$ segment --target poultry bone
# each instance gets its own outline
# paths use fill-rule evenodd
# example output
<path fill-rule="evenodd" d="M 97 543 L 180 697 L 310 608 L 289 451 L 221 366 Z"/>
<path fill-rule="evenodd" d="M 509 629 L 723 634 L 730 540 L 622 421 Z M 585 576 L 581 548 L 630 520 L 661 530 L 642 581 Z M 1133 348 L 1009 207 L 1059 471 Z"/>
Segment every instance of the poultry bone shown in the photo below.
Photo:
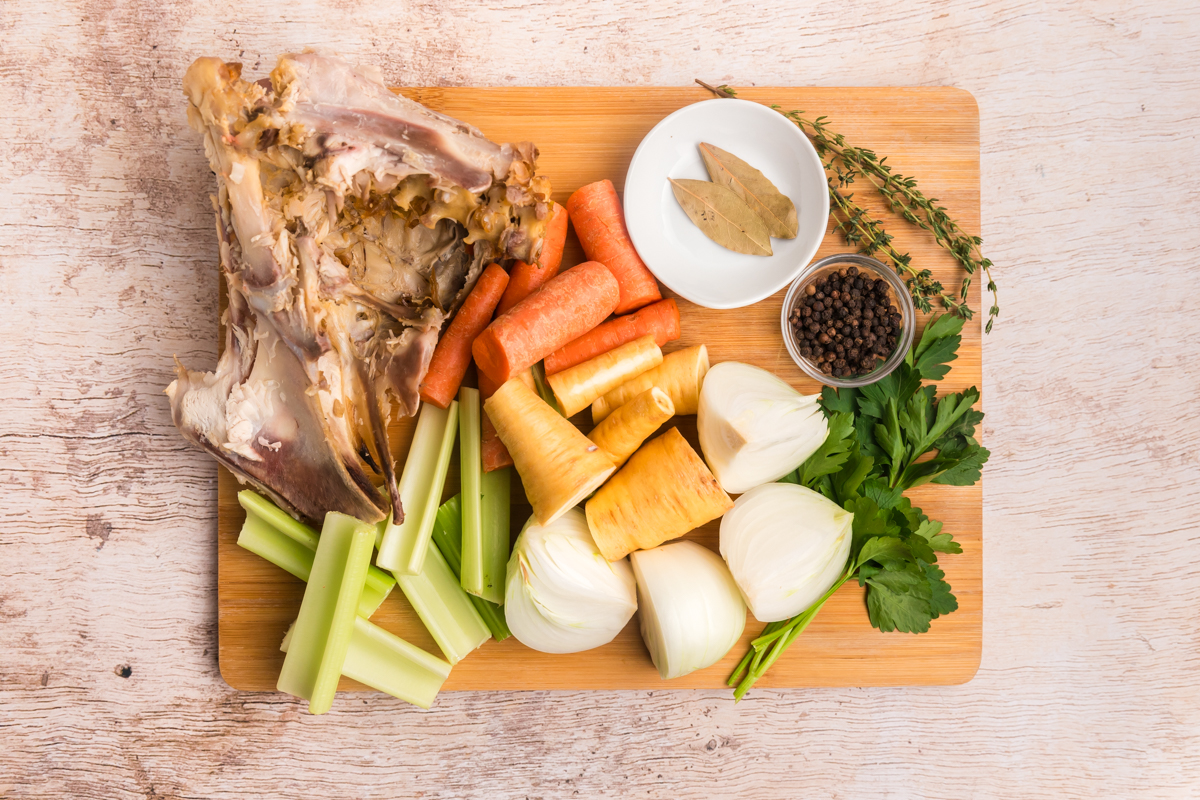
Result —
<path fill-rule="evenodd" d="M 254 82 L 241 78 L 241 65 L 212 58 L 196 59 L 183 78 L 190 124 L 201 136 L 217 185 L 215 208 L 221 272 L 227 289 L 224 350 L 214 372 L 194 372 L 176 362 L 177 377 L 167 389 L 174 422 L 184 436 L 296 517 L 319 523 L 330 510 L 371 522 L 404 520 L 387 432 L 390 419 L 417 413 L 420 387 L 441 329 L 462 302 L 487 262 L 536 261 L 550 209 L 548 180 L 536 175 L 537 150 L 531 143 L 495 144 L 473 127 L 390 92 L 378 74 L 332 57 L 306 53 L 282 56 L 269 78 Z"/>

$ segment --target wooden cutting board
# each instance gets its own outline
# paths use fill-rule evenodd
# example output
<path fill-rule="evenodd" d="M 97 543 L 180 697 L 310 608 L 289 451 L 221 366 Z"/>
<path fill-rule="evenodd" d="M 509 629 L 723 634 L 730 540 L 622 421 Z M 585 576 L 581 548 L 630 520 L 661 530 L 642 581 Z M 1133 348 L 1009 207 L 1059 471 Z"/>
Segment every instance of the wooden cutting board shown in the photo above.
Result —
<path fill-rule="evenodd" d="M 927 634 L 880 633 L 869 625 L 862 590 L 851 583 L 840 590 L 801 637 L 758 683 L 760 687 L 858 686 L 963 683 L 974 675 L 980 662 L 982 631 L 982 485 L 967 488 L 926 486 L 909 495 L 963 545 L 963 554 L 943 556 L 941 562 L 961 606 L 954 614 L 936 620 Z M 644 135 L 668 113 L 711 96 L 700 88 L 432 88 L 402 90 L 405 94 L 437 110 L 473 123 L 494 141 L 535 140 L 540 150 L 539 171 L 552 181 L 555 201 L 564 202 L 576 187 L 609 177 L 620 191 L 633 152 Z M 742 98 L 829 117 L 829 125 L 854 145 L 873 149 L 903 174 L 917 176 L 924 191 L 942 202 L 969 233 L 979 231 L 979 146 L 977 105 L 970 94 L 950 87 L 924 88 L 760 88 L 743 90 Z M 222 676 L 236 690 L 273 691 L 283 658 L 277 647 L 300 605 L 304 583 L 235 545 L 244 516 L 235 498 L 239 487 L 232 474 L 219 469 L 219 659 Z M 720 688 L 763 624 L 749 617 L 742 640 L 718 665 L 669 682 L 661 681 L 640 638 L 636 618 L 606 647 L 574 655 L 550 655 L 529 650 L 514 639 L 488 643 L 454 667 L 445 690 Z M 779 326 L 782 292 L 743 310 L 713 311 L 680 300 L 683 337 L 665 350 L 706 343 L 712 362 L 740 360 L 771 370 L 806 394 L 820 391 L 789 359 Z M 900 251 L 912 253 L 914 264 L 931 269 L 950 288 L 962 278 L 954 262 L 926 235 L 890 215 L 867 186 L 859 186 L 855 195 L 886 221 Z M 397 588 L 372 620 L 434 654 L 439 651 Z M 981 384 L 980 324 L 968 324 L 957 360 L 940 388 L 950 392 Z M 530 514 L 518 481 L 514 481 L 513 536 Z M 396 453 L 402 463 L 411 437 L 411 421 L 395 426 Z M 828 231 L 818 257 L 851 250 L 833 230 Z M 688 536 L 715 550 L 719 525 L 714 522 Z M 585 260 L 572 232 L 563 267 Z M 672 420 L 696 447 L 694 416 Z M 452 467 L 446 497 L 458 491 L 457 469 Z M 978 280 L 971 290 L 970 306 L 981 308 Z M 345 678 L 342 689 L 366 688 Z"/>

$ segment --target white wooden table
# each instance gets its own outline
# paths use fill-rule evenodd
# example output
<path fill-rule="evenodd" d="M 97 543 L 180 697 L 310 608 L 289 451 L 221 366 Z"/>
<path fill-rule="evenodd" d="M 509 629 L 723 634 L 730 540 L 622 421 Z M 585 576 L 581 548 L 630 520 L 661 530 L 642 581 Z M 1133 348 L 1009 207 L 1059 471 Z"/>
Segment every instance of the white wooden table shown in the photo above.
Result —
<path fill-rule="evenodd" d="M 1200 581 L 1195 576 L 1200 543 L 1200 316 L 1195 263 L 1200 242 L 1200 11 L 1193 2 L 1048 4 L 1027 2 L 756 4 L 607 2 L 550 4 L 392 3 L 283 4 L 7 0 L 0 10 L 0 484 L 0 798 L 476 797 L 1007 798 L 1200 797 Z M 956 85 L 975 93 L 981 109 L 984 238 L 1002 287 L 1003 317 L 985 344 L 985 437 L 994 454 L 985 478 L 985 647 L 979 676 L 959 688 L 759 691 L 736 707 L 723 692 L 444 694 L 429 713 L 377 695 L 362 695 L 318 719 L 284 695 L 235 693 L 220 680 L 215 653 L 215 466 L 175 434 L 161 390 L 171 377 L 173 353 L 191 365 L 215 364 L 216 247 L 206 198 L 213 185 L 196 136 L 186 126 L 179 78 L 197 54 L 243 60 L 249 73 L 264 73 L 279 52 L 315 45 L 380 64 L 393 84 L 687 84 L 695 77 L 738 85 Z"/>

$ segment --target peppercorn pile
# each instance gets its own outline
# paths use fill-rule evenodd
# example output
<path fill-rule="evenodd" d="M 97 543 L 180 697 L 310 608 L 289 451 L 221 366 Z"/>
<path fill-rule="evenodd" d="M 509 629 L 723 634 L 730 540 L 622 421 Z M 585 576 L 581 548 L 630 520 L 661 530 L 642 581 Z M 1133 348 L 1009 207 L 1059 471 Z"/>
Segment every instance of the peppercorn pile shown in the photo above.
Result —
<path fill-rule="evenodd" d="M 854 266 L 824 275 L 806 287 L 789 318 L 802 356 L 809 360 L 823 373 L 841 378 L 855 377 L 869 373 L 877 366 L 879 359 L 886 359 L 897 345 L 902 317 L 890 296 L 888 283 L 882 279 L 874 279 Z"/>

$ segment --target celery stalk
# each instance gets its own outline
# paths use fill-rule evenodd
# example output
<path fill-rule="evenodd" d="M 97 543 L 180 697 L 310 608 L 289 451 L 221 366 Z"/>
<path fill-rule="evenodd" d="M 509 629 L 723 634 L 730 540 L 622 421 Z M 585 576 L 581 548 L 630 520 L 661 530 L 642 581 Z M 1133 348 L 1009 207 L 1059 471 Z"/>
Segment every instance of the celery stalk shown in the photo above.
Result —
<path fill-rule="evenodd" d="M 482 475 L 482 509 L 482 559 L 484 566 L 484 584 L 482 598 L 497 604 L 504 603 L 506 573 L 510 550 L 511 469 L 506 467 Z"/>
<path fill-rule="evenodd" d="M 461 565 L 461 495 L 456 495 L 439 507 L 433 532 L 433 540 L 454 573 L 459 576 Z M 473 595 L 468 595 L 472 603 L 497 641 L 502 641 L 512 635 L 506 623 L 503 607 Z"/>
<path fill-rule="evenodd" d="M 397 583 L 449 662 L 455 664 L 490 638 L 489 630 L 437 547 L 429 548 L 423 569 L 419 575 L 396 574 Z"/>
<path fill-rule="evenodd" d="M 387 523 L 380 541 L 377 564 L 398 576 L 402 574 L 415 576 L 420 574 L 425 560 L 435 515 L 441 499 L 457 428 L 458 404 L 455 400 L 445 411 L 427 402 L 422 405 L 413 440 L 398 486 L 405 517 L 401 524 Z"/>
<path fill-rule="evenodd" d="M 315 530 L 295 520 L 272 503 L 249 489 L 238 493 L 238 501 L 246 511 L 246 519 L 238 539 L 238 544 L 304 581 L 308 581 L 319 537 Z M 359 601 L 358 615 L 368 618 L 376 611 L 395 585 L 395 579 L 377 567 L 371 566 Z"/>
<path fill-rule="evenodd" d="M 360 616 L 356 619 L 342 671 L 343 675 L 384 693 L 426 709 L 430 707 L 451 670 L 449 663 L 420 649 Z M 285 653 L 289 650 L 294 624 L 286 634 L 280 648 Z"/>
<path fill-rule="evenodd" d="M 460 412 L 459 422 L 461 454 L 460 463 L 462 487 L 462 541 L 461 584 L 465 591 L 493 603 L 502 604 L 504 600 L 504 585 L 509 549 L 510 472 L 505 468 L 484 474 L 480 458 L 481 426 L 478 390 L 463 387 L 459 394 Z"/>
<path fill-rule="evenodd" d="M 462 387 L 459 393 L 460 414 L 459 421 L 461 491 L 461 518 L 462 544 L 460 578 L 462 588 L 470 594 L 492 600 L 485 595 L 486 569 L 483 556 L 482 501 L 481 477 L 483 472 L 480 452 L 481 440 L 480 395 L 477 389 Z"/>
<path fill-rule="evenodd" d="M 341 675 L 357 615 L 357 609 L 373 550 L 375 530 L 373 526 L 337 512 L 330 512 L 326 517 L 290 645 L 277 684 L 278 690 L 310 700 L 309 713 L 322 714 L 329 710 Z"/>

